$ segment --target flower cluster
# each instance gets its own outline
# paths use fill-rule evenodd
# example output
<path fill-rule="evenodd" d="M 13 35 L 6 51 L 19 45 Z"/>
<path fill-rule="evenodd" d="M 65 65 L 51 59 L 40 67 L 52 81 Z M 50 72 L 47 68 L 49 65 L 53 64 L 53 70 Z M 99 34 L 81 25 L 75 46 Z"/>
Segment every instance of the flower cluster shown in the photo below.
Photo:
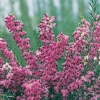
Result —
<path fill-rule="evenodd" d="M 0 50 L 3 56 L 4 57 L 10 60 L 9 61 L 9 62 L 12 67 L 14 66 L 15 67 L 19 66 L 18 65 L 18 63 L 17 63 L 14 55 L 12 51 L 9 51 L 8 47 L 7 49 L 7 44 L 4 39 L 0 38 Z M 1 56 L 0 58 L 0 65 L 2 66 L 4 62 Z"/>
<path fill-rule="evenodd" d="M 43 46 L 39 47 L 39 49 L 35 52 L 31 51 L 30 40 L 29 38 L 25 38 L 26 33 L 23 29 L 24 24 L 20 23 L 13 15 L 10 15 L 5 18 L 6 25 L 9 30 L 13 35 L 13 39 L 15 40 L 17 45 L 20 49 L 22 55 L 27 63 L 26 67 L 21 66 L 17 61 L 15 58 L 13 51 L 11 51 L 7 48 L 7 44 L 4 39 L 0 38 L 0 51 L 2 54 L 0 58 L 0 94 L 1 98 L 2 96 L 5 92 L 14 93 L 14 98 L 17 100 L 48 100 L 46 99 L 53 100 L 58 100 L 57 96 L 60 95 L 61 99 L 62 100 L 68 100 L 70 96 L 74 94 L 75 96 L 75 100 L 97 100 L 100 96 L 100 74 L 96 75 L 97 69 L 100 64 L 100 16 L 96 15 L 95 14 L 96 20 L 93 24 L 94 26 L 92 32 L 91 29 L 91 24 L 83 18 L 81 21 L 81 24 L 76 30 L 73 34 L 74 40 L 74 42 L 69 42 L 69 37 L 61 32 L 56 38 L 52 30 L 56 25 L 55 21 L 55 17 L 49 17 L 46 13 L 43 18 L 38 27 L 40 28 L 40 34 L 39 39 L 43 42 Z M 64 60 L 61 65 L 62 69 L 63 70 L 58 70 L 59 65 L 58 62 L 59 62 L 62 57 Z M 7 63 L 5 59 L 9 60 Z"/>

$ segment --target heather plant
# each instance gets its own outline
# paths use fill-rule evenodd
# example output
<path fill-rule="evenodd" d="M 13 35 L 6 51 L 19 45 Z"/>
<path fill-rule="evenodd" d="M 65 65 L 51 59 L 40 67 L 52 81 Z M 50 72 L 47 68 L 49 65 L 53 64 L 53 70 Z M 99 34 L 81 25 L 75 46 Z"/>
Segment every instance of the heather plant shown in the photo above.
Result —
<path fill-rule="evenodd" d="M 30 39 L 26 37 L 26 33 L 23 29 L 24 24 L 21 23 L 17 20 L 16 19 L 14 15 L 10 15 L 5 18 L 5 22 L 7 27 L 12 34 L 13 36 L 14 41 L 15 39 L 17 45 L 20 49 L 23 57 L 27 64 L 24 66 L 20 65 L 17 60 L 13 51 L 9 50 L 7 46 L 7 42 L 2 38 L 0 38 L 0 51 L 1 55 L 0 60 L 0 98 L 4 100 L 99 100 L 100 98 L 100 67 L 99 69 L 100 63 L 100 15 L 96 15 L 94 10 L 95 6 L 95 1 L 93 0 L 89 3 L 91 3 L 92 10 L 91 23 L 89 23 L 84 17 L 81 21 L 80 26 L 75 29 L 77 30 L 73 32 L 74 41 L 68 41 L 70 40 L 69 36 L 68 36 L 61 32 L 56 38 L 52 30 L 56 25 L 55 20 L 56 16 L 49 17 L 49 15 L 48 14 L 44 14 L 44 16 L 41 21 L 39 26 L 39 40 L 37 40 L 37 42 L 41 41 L 40 45 L 38 50 L 34 52 L 31 50 Z M 61 65 L 59 65 L 59 62 L 61 62 Z"/>

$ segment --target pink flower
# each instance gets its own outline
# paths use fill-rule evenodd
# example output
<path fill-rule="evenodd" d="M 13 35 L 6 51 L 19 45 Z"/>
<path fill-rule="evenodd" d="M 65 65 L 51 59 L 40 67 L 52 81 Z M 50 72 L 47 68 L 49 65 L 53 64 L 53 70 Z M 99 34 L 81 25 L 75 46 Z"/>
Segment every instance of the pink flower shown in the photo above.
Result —
<path fill-rule="evenodd" d="M 67 97 L 69 92 L 68 92 L 67 88 L 66 90 L 64 89 L 62 89 L 61 92 L 63 96 L 63 97 Z"/>

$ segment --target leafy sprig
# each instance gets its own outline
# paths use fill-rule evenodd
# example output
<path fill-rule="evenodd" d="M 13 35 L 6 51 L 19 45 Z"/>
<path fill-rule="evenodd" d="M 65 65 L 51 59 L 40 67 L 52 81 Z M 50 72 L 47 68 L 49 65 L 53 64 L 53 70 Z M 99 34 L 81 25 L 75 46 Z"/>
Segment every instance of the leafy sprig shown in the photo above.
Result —
<path fill-rule="evenodd" d="M 93 23 L 97 20 L 96 19 L 95 15 L 97 11 L 97 1 L 95 0 L 90 0 L 89 4 L 90 6 L 90 10 L 89 8 L 90 12 L 90 19 L 91 27 L 93 28 L 94 27 Z"/>

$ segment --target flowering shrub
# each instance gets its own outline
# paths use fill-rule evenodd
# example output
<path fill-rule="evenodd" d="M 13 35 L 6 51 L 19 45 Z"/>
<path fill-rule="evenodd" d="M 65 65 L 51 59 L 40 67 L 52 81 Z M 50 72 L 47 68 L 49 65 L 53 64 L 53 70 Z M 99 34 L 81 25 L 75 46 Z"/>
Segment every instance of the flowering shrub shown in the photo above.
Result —
<path fill-rule="evenodd" d="M 96 100 L 100 99 L 100 67 L 99 69 L 100 63 L 100 16 L 95 14 L 94 18 L 95 18 L 93 25 L 89 23 L 84 17 L 81 21 L 81 24 L 76 30 L 73 34 L 74 40 L 73 42 L 69 42 L 69 37 L 61 32 L 56 38 L 52 30 L 56 25 L 55 21 L 55 17 L 49 17 L 46 13 L 39 25 L 40 31 L 39 39 L 42 41 L 43 45 L 35 52 L 31 51 L 30 40 L 29 38 L 25 38 L 26 33 L 23 29 L 24 24 L 20 23 L 13 15 L 10 15 L 5 18 L 6 25 L 9 30 L 13 35 L 13 37 L 21 51 L 21 53 L 27 63 L 26 67 L 21 66 L 17 61 L 13 52 L 13 51 L 8 50 L 6 41 L 4 39 L 0 38 L 0 51 L 2 54 L 0 58 L 0 98 L 7 100 Z M 60 59 L 63 59 L 62 65 L 59 66 L 58 61 L 59 63 Z M 7 59 L 7 63 L 5 59 Z M 58 68 L 60 67 L 61 69 Z"/>

